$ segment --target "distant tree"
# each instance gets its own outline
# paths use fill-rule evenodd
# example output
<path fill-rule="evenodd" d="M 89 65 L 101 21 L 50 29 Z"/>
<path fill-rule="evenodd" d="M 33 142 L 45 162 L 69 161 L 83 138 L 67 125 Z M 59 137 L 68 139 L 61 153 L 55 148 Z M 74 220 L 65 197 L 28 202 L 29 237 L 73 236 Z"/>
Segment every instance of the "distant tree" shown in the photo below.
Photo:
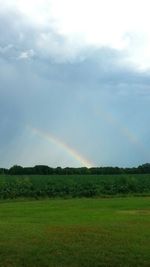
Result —
<path fill-rule="evenodd" d="M 9 174 L 13 175 L 17 175 L 24 174 L 23 169 L 23 167 L 16 165 L 15 165 L 9 169 Z"/>
<path fill-rule="evenodd" d="M 140 166 L 138 166 L 138 171 L 139 169 L 141 173 L 150 173 L 150 163 L 146 163 Z"/>
<path fill-rule="evenodd" d="M 42 165 L 35 165 L 37 166 L 33 167 L 33 173 L 37 174 L 46 175 L 50 173 L 50 168 L 48 166 Z"/>
<path fill-rule="evenodd" d="M 0 174 L 7 174 L 8 172 L 9 171 L 5 168 L 0 168 Z"/>

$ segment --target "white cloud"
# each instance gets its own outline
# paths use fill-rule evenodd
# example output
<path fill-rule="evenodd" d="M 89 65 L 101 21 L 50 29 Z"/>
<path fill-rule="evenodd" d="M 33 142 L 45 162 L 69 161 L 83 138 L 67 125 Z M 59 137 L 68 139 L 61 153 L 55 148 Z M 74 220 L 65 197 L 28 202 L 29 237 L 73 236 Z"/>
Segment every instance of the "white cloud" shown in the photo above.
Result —
<path fill-rule="evenodd" d="M 25 59 L 23 60 L 29 59 L 33 57 L 34 57 L 35 53 L 34 50 L 30 49 L 31 50 L 22 51 L 19 56 L 18 59 Z"/>
<path fill-rule="evenodd" d="M 61 60 L 72 58 L 79 54 L 82 49 L 89 46 L 96 47 L 106 47 L 115 49 L 124 52 L 126 56 L 126 62 L 143 69 L 150 67 L 150 31 L 149 27 L 150 23 L 150 15 L 149 17 L 150 4 L 149 0 L 67 0 L 6 0 L 5 3 L 1 0 L 0 0 L 1 8 L 7 10 L 15 10 L 24 16 L 25 16 L 27 24 L 35 28 L 37 32 L 37 37 L 36 44 L 37 48 L 58 60 L 58 58 L 62 58 Z M 60 40 L 51 35 L 51 31 L 61 38 Z M 62 37 L 64 41 L 62 45 L 61 39 Z"/>

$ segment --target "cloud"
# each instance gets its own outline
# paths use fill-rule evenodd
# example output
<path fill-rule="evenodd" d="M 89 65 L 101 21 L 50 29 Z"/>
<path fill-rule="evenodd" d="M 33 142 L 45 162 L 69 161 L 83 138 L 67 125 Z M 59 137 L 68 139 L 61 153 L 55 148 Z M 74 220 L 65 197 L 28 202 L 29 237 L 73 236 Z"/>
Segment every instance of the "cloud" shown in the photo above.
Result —
<path fill-rule="evenodd" d="M 31 59 L 33 56 L 34 58 L 35 53 L 34 50 L 30 49 L 31 50 L 22 51 L 19 56 L 18 59 L 24 59 L 22 60 Z"/>
<path fill-rule="evenodd" d="M 149 31 L 145 21 L 149 19 L 146 11 L 144 19 L 139 20 L 139 16 L 148 8 L 148 1 L 136 3 L 136 11 L 134 1 L 129 5 L 129 1 L 79 1 L 56 0 L 28 1 L 0 1 L 1 6 L 0 17 L 0 118 L 1 123 L 0 140 L 0 161 L 3 166 L 8 166 L 16 163 L 26 165 L 40 163 L 54 166 L 59 165 L 72 165 L 76 166 L 77 162 L 70 158 L 52 144 L 33 136 L 26 126 L 30 125 L 48 134 L 52 134 L 96 165 L 121 165 L 128 166 L 141 164 L 149 158 L 149 115 L 150 85 L 148 45 L 149 45 Z"/>
<path fill-rule="evenodd" d="M 9 44 L 3 47 L 0 46 L 0 53 L 3 54 L 7 53 L 12 47 L 13 49 L 13 45 L 11 44 Z"/>
<path fill-rule="evenodd" d="M 3 59 L 0 63 L 0 68 L 1 84 L 0 92 L 1 98 L 1 112 L 0 116 L 1 124 L 1 164 L 7 166 L 17 163 L 25 165 L 40 163 L 52 165 L 52 166 L 69 164 L 73 166 L 77 166 L 76 161 L 68 158 L 68 156 L 58 149 L 53 147 L 51 143 L 47 144 L 45 140 L 38 141 L 26 127 L 28 124 L 46 133 L 50 133 L 58 138 L 97 165 L 132 165 L 147 161 L 148 154 L 145 150 L 148 145 L 147 133 L 149 133 L 149 100 L 150 94 L 149 89 L 150 79 L 148 73 L 139 73 L 129 68 L 122 68 L 116 63 L 118 55 L 114 50 L 104 49 L 95 51 L 90 52 L 88 57 L 83 61 L 71 63 L 67 62 L 62 63 L 52 62 L 34 57 L 29 60 L 13 60 Z M 143 148 L 137 143 L 142 143 Z"/>
<path fill-rule="evenodd" d="M 71 0 L 34 0 L 30 1 L 20 0 L 4 1 L 0 0 L 1 8 L 1 16 L 6 18 L 5 22 L 7 25 L 7 35 L 5 32 L 5 37 L 11 38 L 16 45 L 17 49 L 21 49 L 24 42 L 26 43 L 25 51 L 34 49 L 36 54 L 45 58 L 49 57 L 58 62 L 73 61 L 77 58 L 81 60 L 83 52 L 90 47 L 94 49 L 106 47 L 110 49 L 114 49 L 118 51 L 123 51 L 122 64 L 132 65 L 141 70 L 149 69 L 150 65 L 150 58 L 149 54 L 150 42 L 150 34 L 149 25 L 150 21 L 148 12 L 150 5 L 148 0 L 131 1 L 127 0 L 112 0 L 87 0 L 77 1 Z M 11 35 L 15 33 L 15 38 Z M 8 25 L 10 19 L 11 25 Z"/>

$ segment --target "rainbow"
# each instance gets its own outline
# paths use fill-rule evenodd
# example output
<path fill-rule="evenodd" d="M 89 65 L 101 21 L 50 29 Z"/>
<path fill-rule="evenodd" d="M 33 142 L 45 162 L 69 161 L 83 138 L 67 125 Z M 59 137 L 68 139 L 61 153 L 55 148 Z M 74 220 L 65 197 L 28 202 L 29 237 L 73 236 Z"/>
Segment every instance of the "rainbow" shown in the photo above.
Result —
<path fill-rule="evenodd" d="M 105 119 L 109 124 L 118 129 L 123 136 L 127 138 L 129 142 L 137 147 L 143 155 L 147 156 L 145 157 L 149 156 L 149 154 L 147 150 L 146 150 L 144 146 L 135 133 L 134 133 L 126 126 L 116 118 L 110 113 L 100 109 L 99 107 L 99 110 L 95 110 L 96 115 Z"/>
<path fill-rule="evenodd" d="M 59 147 L 64 149 L 65 153 L 66 152 L 82 165 L 82 166 L 90 168 L 94 165 L 88 160 L 80 154 L 74 149 L 64 142 L 51 134 L 52 133 L 45 132 L 41 130 L 30 126 L 30 130 L 41 138 L 42 138 L 54 144 Z"/>

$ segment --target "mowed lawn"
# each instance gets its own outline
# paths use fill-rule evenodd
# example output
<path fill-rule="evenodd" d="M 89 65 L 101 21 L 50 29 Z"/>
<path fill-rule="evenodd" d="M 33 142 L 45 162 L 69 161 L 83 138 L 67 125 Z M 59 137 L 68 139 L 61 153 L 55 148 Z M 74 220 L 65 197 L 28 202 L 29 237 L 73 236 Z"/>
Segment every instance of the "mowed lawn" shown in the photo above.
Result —
<path fill-rule="evenodd" d="M 150 198 L 146 197 L 129 197 L 127 198 L 93 199 L 70 199 L 66 200 L 60 199 L 36 201 L 24 201 L 0 202 L 0 266 L 4 267 L 85 267 L 111 266 L 116 267 L 122 266 L 127 267 L 135 267 L 150 266 Z"/>

